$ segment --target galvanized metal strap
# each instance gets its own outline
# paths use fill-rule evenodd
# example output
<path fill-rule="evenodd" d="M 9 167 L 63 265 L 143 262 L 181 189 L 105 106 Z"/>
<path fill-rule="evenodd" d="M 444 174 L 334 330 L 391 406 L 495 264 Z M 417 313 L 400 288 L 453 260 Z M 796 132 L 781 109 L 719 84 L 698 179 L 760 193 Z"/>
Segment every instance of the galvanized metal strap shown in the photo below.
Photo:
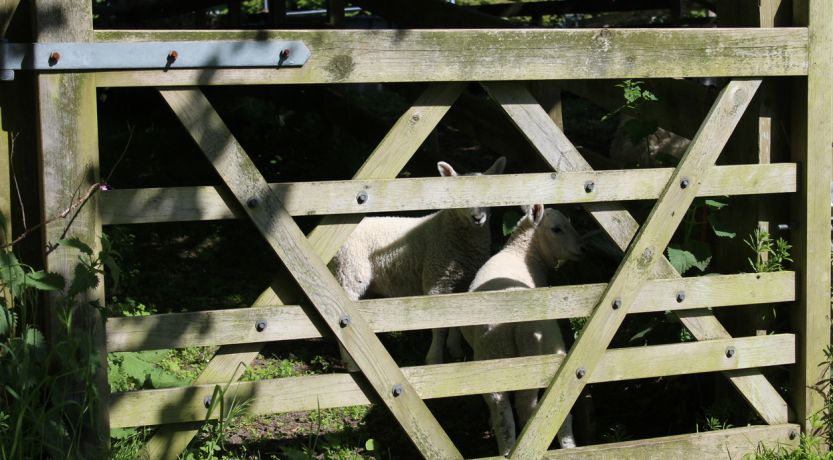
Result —
<path fill-rule="evenodd" d="M 0 42 L 0 80 L 13 80 L 15 70 L 55 71 L 88 70 L 140 69 L 219 68 L 300 67 L 306 63 L 311 53 L 302 41 L 270 40 L 240 40 L 236 41 L 185 41 L 106 43 L 20 43 Z"/>

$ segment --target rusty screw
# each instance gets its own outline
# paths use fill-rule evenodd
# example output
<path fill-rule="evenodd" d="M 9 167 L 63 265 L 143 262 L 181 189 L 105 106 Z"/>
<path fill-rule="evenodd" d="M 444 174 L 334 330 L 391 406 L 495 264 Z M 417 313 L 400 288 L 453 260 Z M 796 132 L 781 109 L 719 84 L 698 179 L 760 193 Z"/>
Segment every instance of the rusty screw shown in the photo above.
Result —
<path fill-rule="evenodd" d="M 55 51 L 54 51 L 50 53 L 49 58 L 49 64 L 51 65 L 55 65 L 60 60 L 61 56 L 59 52 Z"/>
<path fill-rule="evenodd" d="M 168 64 L 172 64 L 178 57 L 178 52 L 175 50 L 173 50 L 168 53 L 167 60 Z"/>
<path fill-rule="evenodd" d="M 285 49 L 280 52 L 279 56 L 281 60 L 285 60 L 289 57 L 290 53 L 290 51 L 287 47 L 287 49 Z"/>

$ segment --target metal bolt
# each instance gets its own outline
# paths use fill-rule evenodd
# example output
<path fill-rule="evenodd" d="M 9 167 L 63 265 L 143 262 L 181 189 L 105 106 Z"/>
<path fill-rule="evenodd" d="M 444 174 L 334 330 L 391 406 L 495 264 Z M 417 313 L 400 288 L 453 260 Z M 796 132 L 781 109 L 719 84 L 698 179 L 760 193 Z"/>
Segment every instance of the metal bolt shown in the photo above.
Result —
<path fill-rule="evenodd" d="M 175 50 L 173 50 L 169 52 L 167 56 L 167 60 L 168 64 L 172 64 L 178 57 L 178 52 Z"/>
<path fill-rule="evenodd" d="M 344 315 L 340 317 L 339 323 L 340 327 L 344 328 L 348 326 L 351 320 L 351 319 L 350 315 Z"/>
<path fill-rule="evenodd" d="M 259 202 L 260 201 L 256 198 L 252 197 L 253 198 L 249 198 L 246 203 L 249 208 L 252 209 L 256 208 L 258 206 Z"/>
<path fill-rule="evenodd" d="M 686 189 L 689 185 L 690 183 L 688 178 L 683 178 L 680 182 L 680 186 L 682 189 Z"/>
<path fill-rule="evenodd" d="M 576 376 L 578 379 L 582 379 L 586 374 L 586 372 L 585 368 L 581 367 L 576 370 Z"/>
<path fill-rule="evenodd" d="M 790 440 L 794 440 L 797 436 L 797 432 L 795 430 L 791 430 L 789 433 L 789 438 Z"/>
<path fill-rule="evenodd" d="M 419 113 L 415 113 L 411 116 L 411 120 L 414 122 L 416 122 L 420 120 L 421 116 Z"/>
<path fill-rule="evenodd" d="M 584 185 L 584 189 L 586 193 L 590 193 L 594 191 L 595 185 L 594 181 L 586 181 Z"/>
<path fill-rule="evenodd" d="M 725 354 L 727 358 L 731 358 L 735 355 L 736 349 L 732 346 L 731 346 L 726 349 Z"/>
<path fill-rule="evenodd" d="M 685 300 L 686 296 L 684 291 L 679 291 L 676 295 L 676 300 L 678 303 L 682 303 Z"/>
<path fill-rule="evenodd" d="M 290 53 L 290 51 L 288 48 L 281 51 L 279 56 L 281 60 L 284 60 L 288 58 Z"/>
<path fill-rule="evenodd" d="M 210 395 L 206 396 L 205 395 L 203 402 L 206 409 L 210 408 L 212 401 L 212 396 Z"/>
<path fill-rule="evenodd" d="M 61 56 L 59 52 L 55 51 L 54 51 L 50 53 L 49 58 L 49 63 L 50 65 L 54 65 L 60 60 Z"/>
<path fill-rule="evenodd" d="M 257 320 L 256 323 L 255 327 L 258 332 L 261 332 L 266 329 L 267 325 L 267 321 L 265 320 Z"/>
<path fill-rule="evenodd" d="M 360 191 L 356 197 L 356 202 L 360 205 L 365 204 L 363 203 L 367 202 L 368 196 L 366 192 L 364 191 Z"/>
<path fill-rule="evenodd" d="M 392 388 L 392 393 L 394 397 L 396 397 L 400 396 L 403 392 L 403 388 L 401 384 L 394 384 Z"/>
<path fill-rule="evenodd" d="M 613 300 L 612 307 L 614 310 L 618 310 L 621 307 L 622 303 L 621 299 L 617 298 Z"/>

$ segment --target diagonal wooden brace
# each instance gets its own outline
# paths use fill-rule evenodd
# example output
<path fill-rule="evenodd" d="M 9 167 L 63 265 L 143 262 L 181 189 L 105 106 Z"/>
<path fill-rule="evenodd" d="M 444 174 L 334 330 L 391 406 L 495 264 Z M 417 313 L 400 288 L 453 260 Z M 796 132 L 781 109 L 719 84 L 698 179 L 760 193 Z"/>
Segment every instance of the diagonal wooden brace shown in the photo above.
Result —
<path fill-rule="evenodd" d="M 359 312 L 317 254 L 269 186 L 199 89 L 165 89 L 161 93 L 260 232 L 291 273 L 333 334 L 350 354 L 382 402 L 386 405 L 425 458 L 462 458 L 458 451 Z"/>
<path fill-rule="evenodd" d="M 543 396 L 538 407 L 524 428 L 510 457 L 516 459 L 541 458 L 597 366 L 601 357 L 633 304 L 640 286 L 649 278 L 654 262 L 659 259 L 694 198 L 702 180 L 703 171 L 713 165 L 760 84 L 760 80 L 734 80 L 722 91 L 650 214 L 626 253 L 622 262 L 597 306 Z"/>
<path fill-rule="evenodd" d="M 431 84 L 406 112 L 402 115 L 355 175 L 353 179 L 395 178 L 462 92 L 466 83 Z M 194 385 L 210 383 L 224 383 L 237 380 L 241 373 L 239 364 L 254 361 L 264 344 L 256 343 L 221 347 L 200 376 L 194 381 Z M 322 259 L 328 261 L 362 219 L 361 215 L 327 216 L 311 233 L 307 238 Z M 196 434 L 197 427 L 178 425 L 165 425 L 160 427 L 144 447 L 143 455 L 155 459 L 174 460 Z M 292 303 L 295 299 L 291 296 L 296 288 L 289 275 L 282 273 L 275 278 L 253 303 L 252 308 Z"/>
<path fill-rule="evenodd" d="M 564 134 L 553 122 L 524 86 L 516 83 L 491 82 L 483 84 L 487 91 L 504 109 L 511 119 L 543 157 L 557 171 L 586 171 L 593 170 Z M 789 406 L 760 370 L 751 369 L 743 371 L 728 371 L 722 372 L 763 419 L 770 424 L 784 424 L 791 418 Z M 597 221 L 622 251 L 625 251 L 639 228 L 638 222 L 618 203 L 588 203 L 583 206 Z M 730 337 L 730 335 L 709 309 L 696 309 L 673 312 L 697 340 L 711 340 Z M 665 257 L 659 257 L 653 268 L 655 278 L 680 278 L 679 274 Z"/>

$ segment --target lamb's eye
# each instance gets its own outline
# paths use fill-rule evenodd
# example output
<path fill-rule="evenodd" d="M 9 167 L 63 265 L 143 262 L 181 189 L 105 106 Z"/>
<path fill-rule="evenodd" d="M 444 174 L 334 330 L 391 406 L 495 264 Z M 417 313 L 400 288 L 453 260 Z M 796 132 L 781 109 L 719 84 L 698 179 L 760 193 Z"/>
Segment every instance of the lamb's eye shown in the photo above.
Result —
<path fill-rule="evenodd" d="M 554 233 L 558 234 L 563 232 L 563 229 L 560 227 L 556 227 L 552 228 L 552 230 Z"/>

